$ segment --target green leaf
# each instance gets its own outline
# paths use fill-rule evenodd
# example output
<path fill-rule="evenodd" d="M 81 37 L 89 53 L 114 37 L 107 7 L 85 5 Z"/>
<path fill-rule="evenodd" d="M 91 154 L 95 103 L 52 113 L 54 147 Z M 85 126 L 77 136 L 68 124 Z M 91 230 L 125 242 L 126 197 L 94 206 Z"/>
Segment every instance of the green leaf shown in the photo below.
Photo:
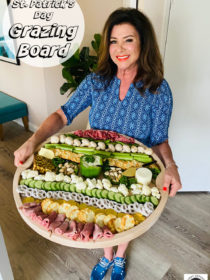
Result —
<path fill-rule="evenodd" d="M 100 45 L 101 41 L 101 35 L 99 34 L 94 34 L 94 39 L 96 39 L 92 41 L 91 44 L 93 48 L 97 54 L 98 55 Z"/>
<path fill-rule="evenodd" d="M 68 60 L 61 64 L 65 67 L 71 67 L 75 66 L 79 63 L 79 59 L 80 53 L 79 49 L 73 54 L 75 55 L 71 56 Z"/>
<path fill-rule="evenodd" d="M 64 68 L 63 67 L 62 74 L 63 78 L 65 79 L 69 82 L 73 82 L 74 80 L 71 74 L 68 69 Z"/>
<path fill-rule="evenodd" d="M 80 60 L 84 61 L 88 61 L 89 55 L 89 47 L 83 47 L 80 53 Z"/>
<path fill-rule="evenodd" d="M 60 90 L 60 94 L 63 95 L 68 91 L 71 87 L 69 83 L 65 83 L 61 86 Z"/>

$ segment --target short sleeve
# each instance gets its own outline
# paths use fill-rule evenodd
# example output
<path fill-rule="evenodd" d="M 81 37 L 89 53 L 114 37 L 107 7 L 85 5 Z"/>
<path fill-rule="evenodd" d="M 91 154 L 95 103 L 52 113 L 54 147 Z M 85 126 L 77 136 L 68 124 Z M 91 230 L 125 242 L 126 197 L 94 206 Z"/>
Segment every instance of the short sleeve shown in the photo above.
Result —
<path fill-rule="evenodd" d="M 158 93 L 156 94 L 155 95 L 152 106 L 152 124 L 150 138 L 150 145 L 153 146 L 163 143 L 164 141 L 168 139 L 168 130 L 172 112 L 173 104 L 172 92 L 166 80 L 163 80 L 163 81 L 158 89 Z"/>
<path fill-rule="evenodd" d="M 63 111 L 68 120 L 67 125 L 69 125 L 78 114 L 87 108 L 87 107 L 92 105 L 92 93 L 91 95 L 92 89 L 91 79 L 92 81 L 91 74 L 87 76 L 86 77 L 81 83 L 73 94 L 69 99 L 66 104 L 64 104 L 61 108 Z"/>

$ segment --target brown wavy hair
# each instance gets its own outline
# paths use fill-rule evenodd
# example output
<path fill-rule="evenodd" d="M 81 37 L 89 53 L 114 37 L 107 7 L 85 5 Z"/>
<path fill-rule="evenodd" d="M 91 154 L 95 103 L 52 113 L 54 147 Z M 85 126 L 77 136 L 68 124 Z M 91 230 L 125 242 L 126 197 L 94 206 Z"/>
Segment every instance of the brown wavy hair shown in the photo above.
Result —
<path fill-rule="evenodd" d="M 163 79 L 163 66 L 160 53 L 155 34 L 153 27 L 149 19 L 141 12 L 135 9 L 129 8 L 121 8 L 114 11 L 109 17 L 106 22 L 103 30 L 101 42 L 99 51 L 99 55 L 98 66 L 96 72 L 98 74 L 106 80 L 110 81 L 117 73 L 117 66 L 112 60 L 109 54 L 110 38 L 113 27 L 120 24 L 124 23 L 128 23 L 132 25 L 137 31 L 139 35 L 140 41 L 140 55 L 138 61 L 138 68 L 136 76 L 134 80 L 134 84 L 136 87 L 136 82 L 141 81 L 143 82 L 141 87 L 137 89 L 142 93 L 143 93 L 147 87 L 151 92 L 156 93 L 157 88 L 161 83 Z"/>

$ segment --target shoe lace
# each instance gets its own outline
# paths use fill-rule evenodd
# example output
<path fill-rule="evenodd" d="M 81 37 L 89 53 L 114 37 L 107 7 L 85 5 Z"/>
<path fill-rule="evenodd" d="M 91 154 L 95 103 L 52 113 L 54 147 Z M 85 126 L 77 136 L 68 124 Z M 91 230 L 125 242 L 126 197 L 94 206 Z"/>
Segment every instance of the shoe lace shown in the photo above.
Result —
<path fill-rule="evenodd" d="M 100 266 L 104 268 L 106 268 L 109 264 L 109 263 L 104 261 L 103 258 L 100 258 Z"/>
<path fill-rule="evenodd" d="M 115 258 L 114 263 L 115 261 L 115 266 L 123 268 L 126 262 L 126 260 L 125 259 L 121 260 L 116 260 Z"/>

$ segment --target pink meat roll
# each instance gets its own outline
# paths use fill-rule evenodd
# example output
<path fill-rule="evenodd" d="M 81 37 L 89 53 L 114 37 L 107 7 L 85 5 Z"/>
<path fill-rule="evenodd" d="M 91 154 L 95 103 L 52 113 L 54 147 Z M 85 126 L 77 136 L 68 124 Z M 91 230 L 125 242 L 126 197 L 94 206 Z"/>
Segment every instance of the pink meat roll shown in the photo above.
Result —
<path fill-rule="evenodd" d="M 77 239 L 80 235 L 80 234 L 84 227 L 84 224 L 82 222 L 78 222 L 80 223 L 77 223 L 77 231 L 73 237 L 72 238 L 73 240 L 77 240 Z"/>
<path fill-rule="evenodd" d="M 60 222 L 64 222 L 64 221 L 66 217 L 66 215 L 64 214 L 58 214 L 56 218 L 56 221 Z"/>
<path fill-rule="evenodd" d="M 55 233 L 59 235 L 60 235 L 64 234 L 67 230 L 69 226 L 69 221 L 67 220 L 65 220 L 60 226 L 55 229 Z"/>
<path fill-rule="evenodd" d="M 107 226 L 104 226 L 103 229 L 103 234 L 104 238 L 112 238 L 114 235 Z"/>
<path fill-rule="evenodd" d="M 30 203 L 24 203 L 21 207 L 20 205 L 20 209 L 22 209 L 25 208 L 23 209 L 28 208 L 32 208 L 40 205 L 40 203 L 32 202 L 28 202 Z"/>
<path fill-rule="evenodd" d="M 103 231 L 99 226 L 99 225 L 95 223 L 93 234 L 93 240 L 95 240 L 99 239 L 103 237 Z"/>
<path fill-rule="evenodd" d="M 54 231 L 57 227 L 61 226 L 61 225 L 64 221 L 66 216 L 64 215 L 66 214 L 58 214 L 56 218 L 49 226 L 49 230 Z"/>
<path fill-rule="evenodd" d="M 57 215 L 57 214 L 54 210 L 48 217 L 44 218 L 41 224 L 47 229 L 48 229 L 50 224 L 56 219 Z"/>
<path fill-rule="evenodd" d="M 72 219 L 69 223 L 69 228 L 63 235 L 66 237 L 73 239 L 74 235 L 78 234 L 77 233 L 77 226 L 75 221 L 73 220 Z"/>
<path fill-rule="evenodd" d="M 39 212 L 41 211 L 41 207 L 39 204 L 38 206 L 30 208 L 23 208 L 22 210 L 25 215 L 29 217 L 33 217 L 35 215 Z"/>
<path fill-rule="evenodd" d="M 84 226 L 84 227 L 80 234 L 80 237 L 82 241 L 89 241 L 89 240 L 92 236 L 94 228 L 94 223 L 86 223 Z"/>
<path fill-rule="evenodd" d="M 44 219 L 48 217 L 48 215 L 43 213 L 43 212 L 39 213 L 38 213 L 35 220 L 37 223 L 41 224 Z"/>

